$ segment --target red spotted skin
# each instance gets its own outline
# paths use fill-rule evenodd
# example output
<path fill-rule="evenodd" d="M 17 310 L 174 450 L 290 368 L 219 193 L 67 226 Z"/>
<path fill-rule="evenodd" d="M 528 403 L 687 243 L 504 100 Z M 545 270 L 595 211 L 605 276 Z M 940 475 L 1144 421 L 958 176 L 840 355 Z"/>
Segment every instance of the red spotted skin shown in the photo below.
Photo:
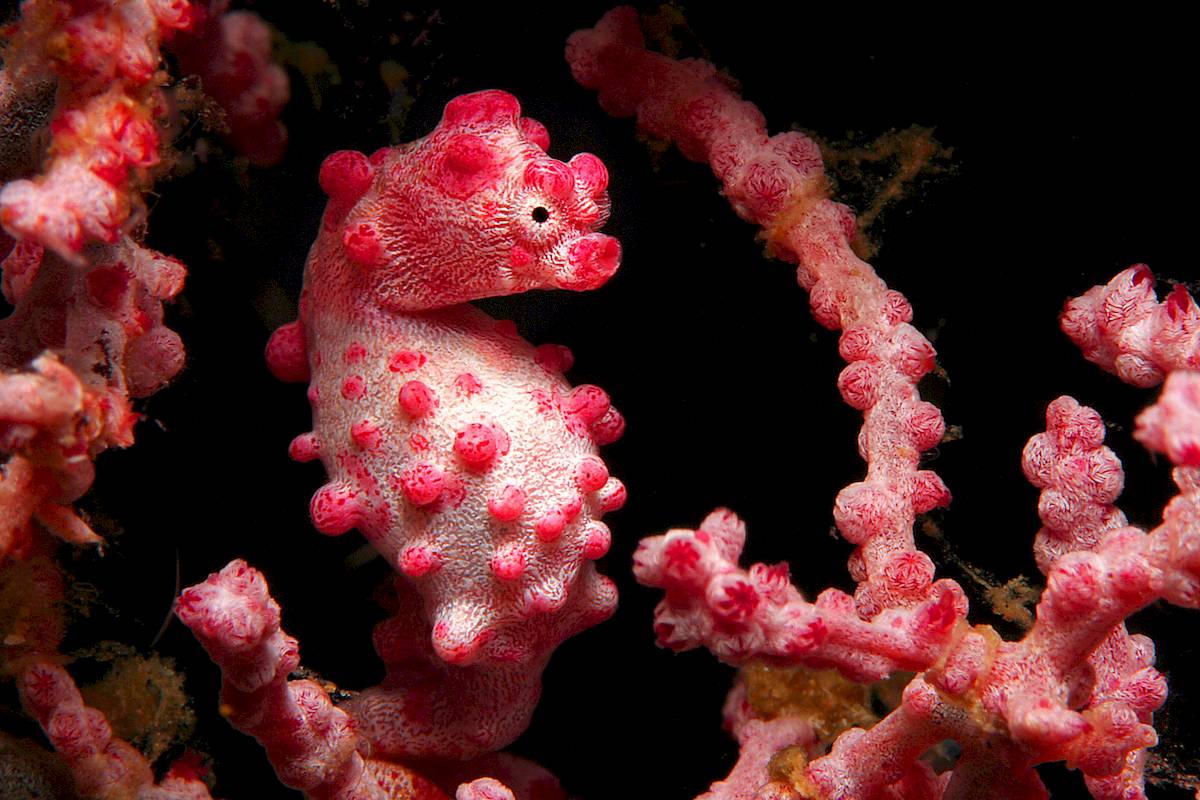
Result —
<path fill-rule="evenodd" d="M 376 644 L 390 671 L 383 688 L 367 691 L 355 706 L 359 724 L 380 751 L 400 755 L 465 758 L 506 745 L 526 726 L 539 692 L 541 669 L 559 642 L 613 613 L 616 591 L 591 562 L 605 553 L 611 536 L 599 517 L 624 501 L 624 488 L 599 460 L 597 447 L 620 436 L 624 421 L 597 387 L 572 388 L 559 372 L 572 361 L 566 348 L 533 348 L 510 323 L 494 320 L 465 301 L 537 288 L 594 289 L 616 270 L 620 251 L 615 239 L 593 232 L 607 217 L 606 174 L 598 159 L 582 154 L 566 164 L 545 156 L 545 128 L 521 117 L 515 99 L 501 92 L 481 92 L 451 101 L 439 126 L 424 139 L 370 156 L 343 151 L 328 158 L 320 180 L 331 199 L 307 264 L 299 325 L 282 327 L 268 347 L 268 361 L 275 375 L 300 381 L 309 375 L 314 430 L 297 438 L 290 451 L 299 460 L 321 459 L 329 477 L 310 505 L 315 527 L 332 536 L 356 527 L 409 583 L 428 638 L 399 647 L 387 633 L 376 632 Z M 413 688 L 414 660 L 422 677 L 419 702 Z"/>

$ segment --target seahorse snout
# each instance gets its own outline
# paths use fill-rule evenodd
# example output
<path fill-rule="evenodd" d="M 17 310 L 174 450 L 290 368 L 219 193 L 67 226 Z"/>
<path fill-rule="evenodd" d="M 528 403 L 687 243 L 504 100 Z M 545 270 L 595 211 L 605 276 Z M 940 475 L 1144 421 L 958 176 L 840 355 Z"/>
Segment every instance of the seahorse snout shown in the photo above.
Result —
<path fill-rule="evenodd" d="M 616 271 L 620 265 L 621 248 L 617 238 L 599 233 L 590 233 L 571 245 L 568 255 L 566 271 L 559 276 L 558 283 L 561 288 L 579 291 L 593 289 L 603 285 Z"/>

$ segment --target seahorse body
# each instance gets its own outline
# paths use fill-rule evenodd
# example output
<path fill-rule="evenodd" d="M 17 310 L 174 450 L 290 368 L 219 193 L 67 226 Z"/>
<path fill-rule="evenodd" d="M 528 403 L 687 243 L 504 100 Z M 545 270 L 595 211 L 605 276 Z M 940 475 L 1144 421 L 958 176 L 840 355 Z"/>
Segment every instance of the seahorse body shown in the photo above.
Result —
<path fill-rule="evenodd" d="M 598 158 L 584 153 L 563 164 L 544 155 L 549 139 L 540 123 L 521 117 L 517 100 L 502 92 L 481 92 L 452 100 L 437 128 L 424 139 L 367 156 L 347 150 L 334 154 L 322 165 L 321 184 L 331 198 L 307 264 L 298 322 L 280 327 L 267 347 L 268 365 L 283 380 L 308 381 L 314 429 L 294 439 L 290 454 L 299 461 L 321 459 L 330 479 L 312 498 L 311 515 L 317 529 L 333 536 L 357 527 L 402 576 L 398 612 L 376 630 L 376 646 L 389 669 L 385 683 L 357 698 L 351 712 L 377 748 L 390 754 L 466 758 L 504 745 L 523 730 L 536 702 L 542 670 L 553 648 L 567 637 L 609 616 L 616 606 L 615 588 L 591 563 L 607 551 L 611 535 L 599 517 L 624 503 L 625 491 L 597 455 L 597 446 L 619 438 L 624 424 L 604 392 L 593 386 L 571 387 L 561 375 L 572 359 L 565 347 L 534 347 L 522 339 L 511 322 L 496 321 L 466 301 L 536 288 L 592 289 L 608 279 L 620 263 L 617 240 L 593 231 L 608 217 L 607 174 Z"/>

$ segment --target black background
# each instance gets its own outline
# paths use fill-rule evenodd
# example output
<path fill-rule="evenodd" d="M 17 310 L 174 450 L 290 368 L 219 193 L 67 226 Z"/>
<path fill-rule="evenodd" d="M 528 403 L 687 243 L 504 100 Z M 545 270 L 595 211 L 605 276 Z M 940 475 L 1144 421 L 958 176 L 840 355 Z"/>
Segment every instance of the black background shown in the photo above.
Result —
<path fill-rule="evenodd" d="M 183 586 L 241 556 L 266 573 L 307 666 L 348 687 L 365 686 L 381 675 L 368 635 L 379 614 L 369 595 L 390 572 L 380 560 L 350 567 L 362 537 L 323 538 L 309 524 L 306 502 L 323 477 L 320 465 L 290 463 L 286 444 L 309 424 L 303 388 L 272 381 L 260 357 L 270 330 L 293 317 L 303 263 L 324 203 L 314 177 L 321 158 L 337 148 L 372 150 L 391 141 L 379 61 L 391 58 L 408 68 L 414 101 L 400 139 L 415 139 L 433 128 L 447 99 L 480 88 L 506 88 L 550 131 L 552 156 L 596 152 L 610 169 L 613 216 L 606 229 L 624 244 L 623 265 L 606 287 L 586 294 L 542 293 L 483 303 L 491 313 L 514 318 L 527 340 L 568 344 L 577 356 L 571 380 L 605 387 L 628 421 L 626 436 L 603 455 L 631 492 L 627 508 L 610 516 L 614 546 L 601 566 L 623 593 L 616 618 L 566 643 L 552 660 L 532 727 L 511 749 L 542 762 L 581 798 L 691 798 L 729 771 L 737 748 L 720 729 L 720 706 L 733 673 L 704 652 L 675 655 L 654 647 L 650 621 L 657 595 L 632 581 L 629 559 L 639 537 L 694 524 L 717 505 L 736 509 L 749 525 L 748 559 L 791 562 L 795 581 L 810 597 L 827 586 L 852 588 L 843 566 L 850 547 L 830 535 L 832 498 L 863 471 L 853 445 L 859 417 L 838 399 L 836 337 L 813 323 L 789 266 L 765 259 L 751 227 L 735 218 L 707 170 L 672 153 L 655 161 L 626 121 L 609 119 L 570 77 L 561 52 L 570 31 L 593 24 L 606 7 L 592 4 L 449 6 L 402 11 L 388 4 L 281 0 L 250 3 L 291 40 L 320 43 L 340 70 L 341 83 L 322 92 L 319 109 L 299 72 L 291 69 L 293 99 L 283 115 L 292 139 L 285 162 L 270 170 L 239 170 L 215 151 L 203 169 L 159 184 L 151 208 L 149 243 L 189 264 L 188 286 L 171 315 L 188 348 L 188 367 L 172 386 L 146 402 L 136 447 L 100 457 L 99 480 L 84 507 L 120 521 L 106 556 L 77 555 L 75 572 L 99 586 L 103 609 L 76 625 L 71 644 L 112 637 L 148 650 L 171 607 L 177 558 Z M 1131 419 L 1152 397 L 1085 363 L 1056 326 L 1061 302 L 1140 260 L 1166 279 L 1197 279 L 1191 249 L 1196 177 L 1193 132 L 1183 121 L 1194 98 L 1194 66 L 1178 20 L 982 18 L 957 20 L 925 11 L 890 19 L 864 9 L 782 11 L 746 2 L 685 9 L 692 43 L 736 77 L 776 131 L 795 125 L 831 140 L 922 124 L 953 150 L 953 167 L 890 209 L 872 232 L 883 248 L 873 263 L 888 283 L 908 295 L 949 379 L 928 386 L 963 439 L 942 445 L 931 463 L 955 493 L 950 511 L 937 515 L 954 556 L 1004 579 L 1037 574 L 1028 547 L 1037 528 L 1036 491 L 1020 475 L 1020 450 L 1054 397 L 1067 392 L 1102 412 L 1129 474 L 1121 505 L 1137 523 L 1153 525 L 1170 490 L 1168 469 L 1130 440 Z M 216 716 L 218 676 L 186 629 L 174 621 L 155 645 L 184 669 L 200 722 L 196 741 L 214 756 L 218 797 L 285 797 L 259 747 Z M 1195 613 L 1157 606 L 1134 617 L 1131 628 L 1153 634 L 1174 692 L 1158 728 L 1187 757 L 1196 692 Z M 992 621 L 977 586 L 947 560 L 938 543 L 918 538 L 945 574 L 964 582 L 978 621 Z M 1043 770 L 1055 797 L 1086 797 L 1080 777 L 1057 765 Z M 726 389 L 735 384 L 754 404 L 730 414 Z M 1184 797 L 1183 791 L 1157 787 L 1152 797 Z M 771 462 L 781 448 L 797 455 L 785 464 Z"/>

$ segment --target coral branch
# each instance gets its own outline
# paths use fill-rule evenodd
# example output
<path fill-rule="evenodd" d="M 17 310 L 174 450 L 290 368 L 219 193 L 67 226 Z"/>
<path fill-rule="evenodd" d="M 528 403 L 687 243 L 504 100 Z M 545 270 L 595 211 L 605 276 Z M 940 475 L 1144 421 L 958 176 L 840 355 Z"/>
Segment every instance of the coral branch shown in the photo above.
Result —
<path fill-rule="evenodd" d="M 150 766 L 138 751 L 125 741 L 114 737 L 107 721 L 101 712 L 85 705 L 73 680 L 61 667 L 43 661 L 30 664 L 17 679 L 23 708 L 37 721 L 74 776 L 78 790 L 83 797 L 99 800 L 123 800 L 128 797 L 143 800 L 208 800 L 211 795 L 186 760 L 173 768 L 156 784 Z"/>
<path fill-rule="evenodd" d="M 838 349 L 848 363 L 837 381 L 844 400 L 865 415 L 858 448 L 869 466 L 865 480 L 846 487 L 836 499 L 834 517 L 842 536 L 857 546 L 850 568 L 859 585 L 855 600 L 860 614 L 869 619 L 888 607 L 913 607 L 932 596 L 932 563 L 914 547 L 912 532 L 914 516 L 950 502 L 949 492 L 935 472 L 919 469 L 920 454 L 940 442 L 945 428 L 939 409 L 920 399 L 915 383 L 934 367 L 934 349 L 910 323 L 913 311 L 904 297 L 886 286 L 850 248 L 855 229 L 853 213 L 825 198 L 825 180 L 819 148 L 813 141 L 795 131 L 767 137 L 764 118 L 754 106 L 740 99 L 705 61 L 675 61 L 644 49 L 635 11 L 623 7 L 610 13 L 593 29 L 574 33 L 567 44 L 567 59 L 578 82 L 599 91 L 600 105 L 616 116 L 637 115 L 639 127 L 648 134 L 675 142 L 686 157 L 708 163 L 722 184 L 722 191 L 741 217 L 760 226 L 777 255 L 800 264 L 797 277 L 809 294 L 814 316 L 824 327 L 843 330 Z"/>
<path fill-rule="evenodd" d="M 1062 329 L 1081 349 L 1086 358 L 1131 384 L 1145 388 L 1156 386 L 1171 370 L 1200 369 L 1200 310 L 1183 285 L 1176 285 L 1163 302 L 1158 302 L 1154 290 L 1154 275 L 1146 265 L 1139 264 L 1122 271 L 1104 286 L 1095 286 L 1083 295 L 1067 302 L 1060 318 Z"/>
<path fill-rule="evenodd" d="M 754 564 L 747 572 L 736 565 L 745 539 L 745 527 L 731 511 L 719 510 L 709 515 L 697 531 L 677 530 L 642 540 L 635 556 L 634 572 L 640 583 L 667 591 L 655 614 L 655 629 L 660 645 L 682 650 L 703 646 L 728 663 L 741 664 L 750 659 L 763 659 L 782 664 L 833 667 L 860 681 L 881 680 L 897 670 L 919 670 L 931 666 L 945 651 L 965 610 L 966 600 L 958 586 L 949 580 L 936 583 L 927 600 L 912 608 L 884 610 L 871 621 L 861 619 L 850 596 L 833 589 L 823 592 L 814 603 L 808 603 L 789 582 L 787 565 Z"/>
<path fill-rule="evenodd" d="M 123 0 L 112 4 L 72 3 L 61 0 L 24 0 L 4 68 L 11 86 L 53 75 L 59 79 L 59 104 L 52 122 L 48 162 L 39 178 L 11 181 L 0 192 L 0 223 L 15 237 L 37 241 L 72 263 L 82 264 L 81 250 L 89 242 L 115 243 L 137 204 L 150 167 L 159 162 L 156 120 L 167 108 L 155 78 L 160 64 L 159 44 L 174 32 L 193 25 L 196 10 L 185 0 Z"/>
<path fill-rule="evenodd" d="M 774 254 L 799 264 L 798 275 L 818 323 L 842 332 L 838 350 L 849 363 L 837 380 L 844 400 L 865 414 L 858 450 L 867 462 L 867 478 L 839 493 L 833 515 L 844 538 L 858 546 L 849 567 L 859 586 L 854 604 L 831 589 L 810 607 L 787 582 L 785 567 L 736 567 L 745 532 L 728 511 L 711 516 L 698 531 L 673 531 L 644 541 L 634 560 L 638 580 L 667 591 L 655 614 L 660 643 L 681 649 L 703 644 L 735 663 L 755 657 L 833 664 L 864 681 L 908 663 L 926 671 L 907 684 L 900 706 L 870 730 L 850 729 L 837 738 L 829 754 L 789 771 L 790 788 L 764 785 L 759 795 L 854 800 L 882 797 L 1046 797 L 1033 765 L 1060 760 L 1082 771 L 1096 797 L 1141 797 L 1145 749 L 1158 740 L 1149 720 L 1167 694 L 1148 639 L 1127 635 L 1122 621 L 1158 597 L 1196 607 L 1196 469 L 1175 471 L 1182 494 L 1167 507 L 1163 525 L 1148 534 L 1130 526 L 1113 503 L 1124 484 L 1120 462 L 1103 444 L 1104 427 L 1097 414 L 1064 396 L 1049 407 L 1047 433 L 1034 437 L 1025 450 L 1024 471 L 1042 491 L 1037 556 L 1048 580 L 1032 630 L 1020 642 L 1005 642 L 988 626 L 967 627 L 961 591 L 952 581 L 932 582 L 933 564 L 913 546 L 913 516 L 947 502 L 950 494 L 934 473 L 918 469 L 919 454 L 939 442 L 944 428 L 938 409 L 920 400 L 915 383 L 933 366 L 933 349 L 909 323 L 913 310 L 850 249 L 855 227 L 851 211 L 826 199 L 820 151 L 797 132 L 767 137 L 763 116 L 705 61 L 677 61 L 645 51 L 636 13 L 628 7 L 610 12 L 592 29 L 573 33 L 566 50 L 574 75 L 614 116 L 636 116 L 642 131 L 675 142 L 686 157 L 709 163 L 739 216 L 760 226 Z M 1198 319 L 1195 305 L 1182 289 L 1157 306 L 1145 272 L 1134 269 L 1067 308 L 1063 328 L 1087 341 L 1088 357 L 1145 385 L 1162 376 L 1150 359 L 1187 361 Z M 1173 377 L 1162 402 L 1140 419 L 1140 439 L 1189 463 L 1197 458 L 1200 385 Z M 935 780 L 917 760 L 943 739 L 954 739 L 962 751 L 952 771 Z M 823 646 L 849 643 L 877 658 L 878 674 L 824 657 Z M 945 635 L 903 637 L 910 626 L 899 611 Z"/>
<path fill-rule="evenodd" d="M 0 481 L 0 557 L 22 550 L 32 534 L 32 519 L 61 538 L 76 543 L 94 543 L 99 539 L 68 507 L 90 487 L 94 474 L 92 460 L 107 448 L 130 446 L 137 417 L 129 401 L 154 393 L 184 366 L 181 339 L 163 324 L 163 306 L 181 291 L 185 269 L 180 263 L 123 237 L 116 245 L 92 247 L 82 268 L 31 242 L 19 242 L 3 263 L 5 296 L 15 308 L 0 324 L 0 450 L 10 454 Z"/>
<path fill-rule="evenodd" d="M 222 709 L 225 716 L 236 728 L 255 737 L 263 745 L 281 781 L 316 798 L 386 798 L 385 793 L 370 776 L 363 754 L 367 748 L 347 714 L 333 706 L 324 690 L 312 680 L 289 681 L 287 676 L 299 666 L 298 643 L 280 629 L 279 607 L 270 596 L 264 577 L 242 561 L 234 561 L 199 585 L 186 590 L 178 600 L 177 615 L 192 630 L 215 662 L 223 669 Z"/>

